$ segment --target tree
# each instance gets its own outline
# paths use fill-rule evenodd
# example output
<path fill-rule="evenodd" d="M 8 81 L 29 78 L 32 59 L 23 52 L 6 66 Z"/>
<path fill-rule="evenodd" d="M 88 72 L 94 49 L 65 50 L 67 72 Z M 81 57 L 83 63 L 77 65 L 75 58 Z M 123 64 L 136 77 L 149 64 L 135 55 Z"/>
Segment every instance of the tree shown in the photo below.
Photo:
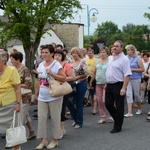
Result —
<path fill-rule="evenodd" d="M 150 13 L 145 13 L 144 16 L 145 17 L 149 19 L 150 21 Z M 150 7 L 148 7 L 149 8 L 150 10 Z"/>
<path fill-rule="evenodd" d="M 133 29 L 135 29 L 136 25 L 129 23 L 127 24 L 125 24 L 127 25 L 122 27 L 122 32 L 129 34 L 132 34 Z"/>
<path fill-rule="evenodd" d="M 136 48 L 141 51 L 142 50 L 147 48 L 147 42 L 144 38 L 145 32 L 146 34 L 147 26 L 145 25 L 138 25 L 128 24 L 125 26 L 123 26 L 123 37 L 124 45 L 131 44 L 135 45 Z"/>
<path fill-rule="evenodd" d="M 73 13 L 77 13 L 78 9 L 81 9 L 81 5 L 79 1 L 80 0 L 26 0 L 6 0 L 4 1 L 0 1 L 0 9 L 4 10 L 4 15 L 7 19 L 8 17 L 8 22 L 1 22 L 0 24 L 2 29 L 2 33 L 5 33 L 5 38 L 3 38 L 7 41 L 11 39 L 18 39 L 22 41 L 26 57 L 26 63 L 27 67 L 31 70 L 33 67 L 35 52 L 36 54 L 42 35 L 45 33 L 50 29 L 50 24 L 55 23 L 60 23 L 68 17 L 73 19 Z M 49 22 L 49 27 L 48 25 Z"/>
<path fill-rule="evenodd" d="M 110 21 L 107 21 L 103 23 L 101 24 L 102 25 L 98 24 L 96 29 L 94 33 L 94 35 L 96 35 L 98 39 L 100 38 L 105 39 L 106 43 L 107 47 L 108 46 L 112 44 L 111 37 L 113 35 L 117 33 L 121 33 L 121 32 L 118 28 L 118 26 L 114 23 Z"/>

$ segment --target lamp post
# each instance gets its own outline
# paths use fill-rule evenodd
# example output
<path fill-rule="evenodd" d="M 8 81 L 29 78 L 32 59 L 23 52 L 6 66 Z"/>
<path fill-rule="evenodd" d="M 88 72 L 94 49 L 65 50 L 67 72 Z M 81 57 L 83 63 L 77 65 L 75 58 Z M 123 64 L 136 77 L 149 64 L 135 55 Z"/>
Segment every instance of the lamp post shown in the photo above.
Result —
<path fill-rule="evenodd" d="M 90 44 L 90 21 L 95 22 L 97 21 L 97 18 L 95 14 L 99 14 L 98 10 L 95 8 L 91 8 L 89 11 L 89 6 L 85 4 L 87 7 L 87 19 L 88 33 L 88 44 Z M 90 14 L 92 10 L 94 10 L 93 13 L 93 14 L 90 18 Z"/>

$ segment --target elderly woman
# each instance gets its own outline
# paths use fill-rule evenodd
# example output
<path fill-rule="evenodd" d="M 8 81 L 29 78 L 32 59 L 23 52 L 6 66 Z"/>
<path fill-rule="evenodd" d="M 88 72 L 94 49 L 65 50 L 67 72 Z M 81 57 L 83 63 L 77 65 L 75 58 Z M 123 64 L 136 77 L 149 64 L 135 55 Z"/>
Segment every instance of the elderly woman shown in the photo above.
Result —
<path fill-rule="evenodd" d="M 75 112 L 75 119 L 73 123 L 74 128 L 77 129 L 82 127 L 83 123 L 83 105 L 84 97 L 87 87 L 86 76 L 87 78 L 87 69 L 85 60 L 83 59 L 82 58 L 81 50 L 77 47 L 75 47 L 71 49 L 71 54 L 73 58 L 74 61 L 73 61 L 72 65 L 75 71 L 76 88 L 76 108 L 73 110 L 75 110 L 74 114 Z"/>
<path fill-rule="evenodd" d="M 17 70 L 20 76 L 21 84 L 21 88 L 27 89 L 31 89 L 27 91 L 30 91 L 26 93 L 22 93 L 22 104 L 23 120 L 23 124 L 27 126 L 29 131 L 29 135 L 27 139 L 28 140 L 29 140 L 36 137 L 32 126 L 31 119 L 29 113 L 30 106 L 31 102 L 32 93 L 31 88 L 32 90 L 32 78 L 30 72 L 28 68 L 22 64 L 23 57 L 22 53 L 18 51 L 15 51 L 10 54 L 10 59 L 12 64 Z"/>
<path fill-rule="evenodd" d="M 61 117 L 60 119 L 61 113 L 63 98 L 63 96 L 57 97 L 52 97 L 49 92 L 49 80 L 50 80 L 49 76 L 51 76 L 55 79 L 59 81 L 64 82 L 66 79 L 66 77 L 63 69 L 61 64 L 53 59 L 54 53 L 54 47 L 51 45 L 46 45 L 42 47 L 43 56 L 42 54 L 44 60 L 39 66 L 37 69 L 38 75 L 38 79 L 37 83 L 36 88 L 34 99 L 34 100 L 36 103 L 38 99 L 38 128 L 37 137 L 40 138 L 41 138 L 41 142 L 36 148 L 37 150 L 42 149 L 47 146 L 46 148 L 50 149 L 56 147 L 58 144 L 58 139 L 62 138 L 61 137 L 60 124 Z M 52 124 L 52 133 L 53 137 L 49 145 L 48 146 L 47 145 L 48 141 L 47 140 L 47 117 L 49 110 L 50 112 Z"/>
<path fill-rule="evenodd" d="M 12 122 L 13 118 L 13 113 L 14 111 L 18 112 L 20 111 L 21 99 L 22 99 L 21 96 L 20 79 L 19 75 L 17 71 L 14 67 L 7 66 L 6 64 L 8 60 L 8 53 L 4 51 L 0 51 L 0 130 L 4 132 L 9 128 Z M 21 150 L 21 149 L 20 145 L 15 145 L 12 150 Z"/>
<path fill-rule="evenodd" d="M 142 62 L 142 60 L 137 54 L 137 53 L 136 49 L 134 45 L 130 44 L 131 45 L 127 45 L 125 48 L 127 51 L 127 57 L 129 58 L 130 62 L 130 66 L 132 73 L 131 77 L 130 75 L 130 80 L 127 87 L 127 91 L 126 95 L 128 107 L 128 113 L 123 117 L 131 117 L 133 116 L 132 111 L 133 96 L 134 94 L 134 100 L 137 105 L 138 109 L 136 113 L 136 115 L 140 115 L 142 113 L 141 104 L 140 87 L 141 82 L 142 72 L 144 72 L 144 66 Z"/>
<path fill-rule="evenodd" d="M 75 77 L 75 73 L 73 67 L 65 60 L 66 56 L 62 50 L 56 50 L 54 55 L 54 59 L 60 62 L 64 69 L 64 71 L 66 75 L 66 81 L 71 84 L 73 89 L 74 89 L 75 81 L 74 83 Z M 63 102 L 61 116 L 61 130 L 62 138 L 66 133 L 65 127 L 65 123 L 66 117 L 65 116 L 66 108 L 67 104 L 71 102 L 68 100 L 70 100 L 72 95 L 74 92 L 73 90 L 73 92 L 69 94 L 64 96 L 63 98 Z M 75 117 L 70 108 L 71 107 L 68 107 L 70 111 L 73 118 L 74 120 L 74 116 Z"/>

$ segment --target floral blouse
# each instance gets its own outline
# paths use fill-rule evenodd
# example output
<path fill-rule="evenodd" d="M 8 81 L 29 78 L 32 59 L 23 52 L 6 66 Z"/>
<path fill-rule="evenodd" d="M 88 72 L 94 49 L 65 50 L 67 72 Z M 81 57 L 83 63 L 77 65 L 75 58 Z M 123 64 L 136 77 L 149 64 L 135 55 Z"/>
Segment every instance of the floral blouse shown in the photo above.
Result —
<path fill-rule="evenodd" d="M 20 76 L 21 84 L 25 84 L 29 86 L 33 85 L 32 84 L 32 79 L 29 69 L 25 66 L 23 65 L 18 71 L 18 72 Z M 28 93 L 30 94 L 26 94 L 22 95 L 22 102 L 25 103 L 30 103 L 31 101 L 31 99 L 32 93 Z"/>
<path fill-rule="evenodd" d="M 84 59 L 81 59 L 81 60 L 77 66 L 73 67 L 75 71 L 75 75 L 77 76 L 78 75 L 88 74 L 86 63 Z M 76 82 L 78 83 L 84 80 L 86 77 L 82 79 L 78 79 Z"/>

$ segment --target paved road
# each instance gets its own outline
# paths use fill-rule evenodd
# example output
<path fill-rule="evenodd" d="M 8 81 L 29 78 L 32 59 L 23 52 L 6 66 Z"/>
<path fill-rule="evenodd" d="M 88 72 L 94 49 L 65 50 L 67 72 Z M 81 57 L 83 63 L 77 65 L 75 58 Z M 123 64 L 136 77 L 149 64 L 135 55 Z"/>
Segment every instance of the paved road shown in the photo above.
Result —
<path fill-rule="evenodd" d="M 75 129 L 71 126 L 72 122 L 72 120 L 70 119 L 66 121 L 66 126 L 67 134 L 63 139 L 59 141 L 59 145 L 54 149 L 57 150 L 150 150 L 150 122 L 146 122 L 146 116 L 148 109 L 148 105 L 146 102 L 143 106 L 142 104 L 143 109 L 143 113 L 139 116 L 135 115 L 131 118 L 125 118 L 122 132 L 117 133 L 115 134 L 111 134 L 110 131 L 112 129 L 113 125 L 112 123 L 107 123 L 99 125 L 97 123 L 99 116 L 98 114 L 94 116 L 91 113 L 92 107 L 85 107 L 84 112 L 84 125 L 83 127 L 79 129 Z M 33 139 L 35 140 L 31 140 L 24 144 L 22 144 L 22 150 L 34 150 L 35 148 L 39 143 L 39 139 Z M 5 147 L 5 141 L 4 139 L 0 139 L 1 140 L 0 145 L 0 150 L 5 150 L 4 145 Z M 48 130 L 49 135 L 48 138 L 50 141 L 51 137 L 50 118 L 48 122 L 49 123 Z M 37 127 L 37 120 L 33 120 L 33 125 L 36 131 Z M 33 105 L 31 108 L 30 113 L 31 111 L 31 117 L 33 114 L 33 110 L 37 107 Z M 137 109 L 134 109 L 134 115 Z"/>

